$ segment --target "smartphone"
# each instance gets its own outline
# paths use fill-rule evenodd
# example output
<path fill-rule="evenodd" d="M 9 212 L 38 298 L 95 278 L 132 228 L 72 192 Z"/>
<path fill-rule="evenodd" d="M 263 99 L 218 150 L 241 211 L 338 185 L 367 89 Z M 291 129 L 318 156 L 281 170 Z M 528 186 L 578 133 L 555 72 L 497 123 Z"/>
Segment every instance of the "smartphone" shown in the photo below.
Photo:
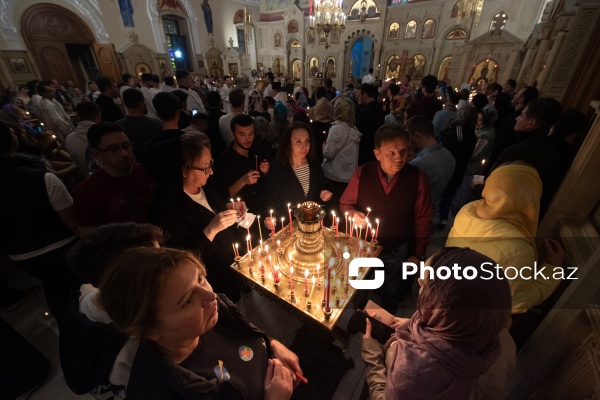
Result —
<path fill-rule="evenodd" d="M 336 96 L 339 96 L 339 92 L 340 93 L 338 89 L 336 92 Z"/>
<path fill-rule="evenodd" d="M 195 114 L 199 111 L 196 109 L 192 109 L 192 116 L 197 115 Z"/>

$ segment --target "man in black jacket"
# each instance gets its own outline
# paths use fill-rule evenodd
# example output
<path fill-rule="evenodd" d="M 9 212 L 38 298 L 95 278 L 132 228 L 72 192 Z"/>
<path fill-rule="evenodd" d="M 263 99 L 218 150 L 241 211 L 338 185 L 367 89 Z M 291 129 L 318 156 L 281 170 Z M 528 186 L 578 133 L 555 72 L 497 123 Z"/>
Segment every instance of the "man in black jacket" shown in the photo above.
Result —
<path fill-rule="evenodd" d="M 357 111 L 356 126 L 359 131 L 363 134 L 359 146 L 359 153 L 358 166 L 375 159 L 374 152 L 375 147 L 374 142 L 375 133 L 385 122 L 385 114 L 381 106 L 377 101 L 377 90 L 375 86 L 371 84 L 362 84 L 360 88 L 360 95 L 358 99 L 359 107 Z"/>
<path fill-rule="evenodd" d="M 100 107 L 102 122 L 115 122 L 123 118 L 124 115 L 114 101 L 118 94 L 118 89 L 115 81 L 108 77 L 102 76 L 96 80 L 98 88 L 101 93 L 96 100 L 96 104 Z"/>

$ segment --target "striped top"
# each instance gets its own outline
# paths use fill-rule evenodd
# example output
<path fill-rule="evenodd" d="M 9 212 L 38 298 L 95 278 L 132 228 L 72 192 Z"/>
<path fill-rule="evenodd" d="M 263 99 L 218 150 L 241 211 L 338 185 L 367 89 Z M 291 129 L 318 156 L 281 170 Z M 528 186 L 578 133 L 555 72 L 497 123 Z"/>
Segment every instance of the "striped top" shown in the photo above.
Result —
<path fill-rule="evenodd" d="M 293 170 L 297 177 L 303 189 L 305 197 L 308 194 L 310 186 L 310 170 L 309 163 L 305 165 L 294 169 Z"/>

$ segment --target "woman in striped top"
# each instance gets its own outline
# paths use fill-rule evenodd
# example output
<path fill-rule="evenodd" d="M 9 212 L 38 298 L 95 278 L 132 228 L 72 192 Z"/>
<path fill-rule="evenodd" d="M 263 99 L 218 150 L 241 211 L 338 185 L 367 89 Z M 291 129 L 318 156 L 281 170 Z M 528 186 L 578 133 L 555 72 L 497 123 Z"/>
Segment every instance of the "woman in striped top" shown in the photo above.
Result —
<path fill-rule="evenodd" d="M 273 217 L 277 219 L 287 215 L 287 204 L 296 205 L 305 201 L 325 202 L 331 199 L 332 193 L 325 189 L 326 181 L 322 168 L 316 156 L 315 148 L 311 144 L 312 135 L 310 126 L 301 122 L 295 122 L 287 127 L 282 136 L 275 160 L 266 179 L 263 201 L 265 215 L 274 209 Z M 271 225 L 270 218 L 265 218 L 265 224 L 269 229 Z"/>

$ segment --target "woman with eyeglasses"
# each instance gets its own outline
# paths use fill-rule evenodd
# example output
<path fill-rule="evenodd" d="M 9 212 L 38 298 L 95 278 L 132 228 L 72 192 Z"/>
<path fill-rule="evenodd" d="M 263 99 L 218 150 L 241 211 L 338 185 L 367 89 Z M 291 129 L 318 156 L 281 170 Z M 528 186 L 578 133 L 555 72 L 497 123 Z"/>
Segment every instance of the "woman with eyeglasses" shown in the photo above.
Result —
<path fill-rule="evenodd" d="M 213 161 L 209 141 L 196 133 L 186 133 L 181 136 L 181 166 L 182 190 L 169 193 L 161 197 L 153 206 L 153 222 L 164 229 L 170 236 L 167 240 L 167 246 L 198 252 L 209 267 L 207 272 L 216 291 L 224 293 L 235 302 L 240 298 L 239 287 L 236 275 L 229 267 L 232 261 L 231 243 L 244 243 L 243 237 L 237 237 L 235 228 L 231 228 L 238 217 L 236 210 L 229 210 L 214 190 L 205 186 L 212 172 Z"/>

